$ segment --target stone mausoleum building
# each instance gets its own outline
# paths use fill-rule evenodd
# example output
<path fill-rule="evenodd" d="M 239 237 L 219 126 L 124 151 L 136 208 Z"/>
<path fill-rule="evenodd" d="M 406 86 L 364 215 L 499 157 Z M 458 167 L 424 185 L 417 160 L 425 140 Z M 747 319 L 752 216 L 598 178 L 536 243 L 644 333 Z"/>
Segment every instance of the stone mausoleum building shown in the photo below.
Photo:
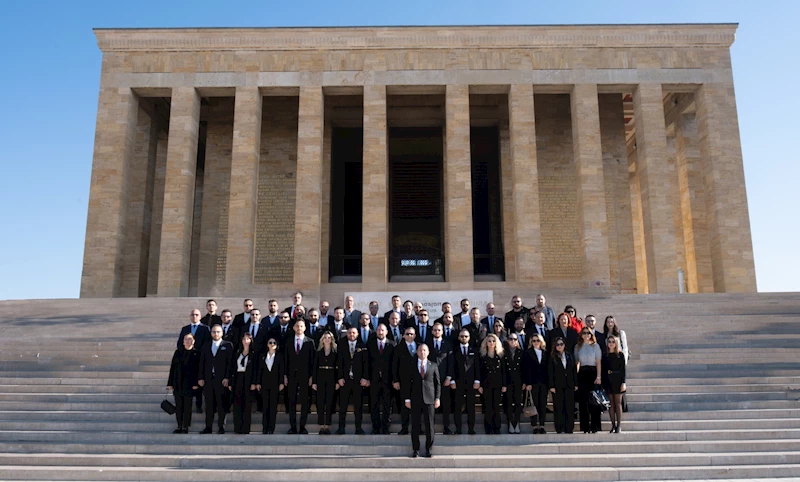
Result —
<path fill-rule="evenodd" d="M 305 290 L 315 296 L 353 291 L 487 289 L 558 289 L 612 293 L 678 293 L 678 271 L 684 270 L 687 292 L 753 292 L 756 284 L 730 54 L 736 24 L 695 25 L 509 26 L 207 29 L 98 29 L 94 32 L 103 55 L 81 297 L 192 296 L 244 296 Z"/>

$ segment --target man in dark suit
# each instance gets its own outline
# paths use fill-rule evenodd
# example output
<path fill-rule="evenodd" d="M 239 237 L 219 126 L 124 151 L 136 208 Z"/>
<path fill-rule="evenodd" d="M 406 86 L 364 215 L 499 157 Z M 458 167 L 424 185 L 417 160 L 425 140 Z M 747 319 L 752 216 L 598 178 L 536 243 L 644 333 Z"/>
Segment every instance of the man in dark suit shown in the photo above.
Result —
<path fill-rule="evenodd" d="M 217 304 L 215 300 L 209 299 L 206 304 L 207 314 L 202 317 L 201 322 L 210 328 L 217 324 L 221 324 L 221 317 L 216 314 L 217 308 Z"/>
<path fill-rule="evenodd" d="M 369 387 L 368 372 L 368 353 L 365 345 L 359 338 L 359 329 L 351 327 L 348 332 L 346 341 L 339 344 L 338 354 L 339 392 L 340 398 L 339 427 L 336 433 L 340 435 L 345 433 L 345 424 L 348 404 L 352 402 L 354 408 L 355 424 L 355 433 L 361 436 L 365 433 L 362 428 L 362 412 L 363 408 L 362 397 L 362 388 Z"/>
<path fill-rule="evenodd" d="M 486 326 L 480 323 L 481 314 L 479 308 L 473 307 L 470 311 L 470 323 L 462 328 L 469 331 L 470 337 L 470 343 L 473 349 L 477 350 L 485 337 L 489 333 Z"/>
<path fill-rule="evenodd" d="M 345 300 L 344 313 L 345 314 L 344 319 L 350 326 L 358 326 L 361 315 L 361 311 L 354 309 L 354 300 L 352 296 L 346 296 Z"/>
<path fill-rule="evenodd" d="M 186 334 L 192 334 L 195 339 L 195 348 L 201 353 L 204 346 L 211 341 L 211 336 L 209 328 L 200 322 L 201 318 L 201 313 L 197 308 L 191 311 L 190 320 L 190 324 L 183 327 L 180 332 L 177 347 L 183 346 L 183 339 Z M 194 391 L 194 395 L 196 402 L 196 409 L 197 413 L 202 413 L 203 390 L 200 388 Z"/>
<path fill-rule="evenodd" d="M 445 314 L 450 313 L 452 316 L 452 308 L 451 303 L 447 302 L 443 302 L 441 307 L 442 315 L 434 321 L 434 325 L 437 322 L 442 323 L 444 326 L 444 320 Z M 451 319 L 453 319 L 452 317 L 451 315 Z"/>
<path fill-rule="evenodd" d="M 461 328 L 455 325 L 454 320 L 452 313 L 446 313 L 441 317 L 441 321 L 443 332 L 443 338 L 449 341 L 453 345 L 458 344 L 458 333 Z"/>
<path fill-rule="evenodd" d="M 385 324 L 380 324 L 375 332 L 376 336 L 368 343 L 369 365 L 370 398 L 372 410 L 371 416 L 372 420 L 372 434 L 390 434 L 392 364 L 396 343 L 387 338 L 388 329 Z"/>
<path fill-rule="evenodd" d="M 414 358 L 418 346 L 415 340 L 416 334 L 414 327 L 409 327 L 404 329 L 404 341 L 396 344 L 393 371 L 393 387 L 399 394 L 402 398 L 403 387 L 409 383 Z M 406 436 L 409 432 L 410 410 L 401 402 L 401 429 L 397 434 Z"/>
<path fill-rule="evenodd" d="M 250 313 L 254 305 L 252 299 L 245 299 L 243 303 L 244 311 L 236 315 L 233 320 L 233 324 L 235 328 L 240 329 L 250 322 Z"/>
<path fill-rule="evenodd" d="M 226 411 L 224 401 L 224 392 L 228 390 L 229 379 L 234 369 L 234 349 L 230 342 L 222 340 L 222 329 L 221 325 L 215 325 L 211 330 L 211 342 L 204 347 L 200 357 L 199 376 L 198 385 L 203 388 L 206 402 L 206 425 L 201 434 L 211 434 L 215 410 L 218 417 L 218 430 L 220 434 L 224 434 Z"/>
<path fill-rule="evenodd" d="M 273 299 L 268 301 L 268 313 L 264 318 L 262 322 L 266 325 L 273 326 L 278 323 L 280 316 L 279 306 L 276 300 Z"/>
<path fill-rule="evenodd" d="M 606 335 L 602 332 L 596 330 L 596 317 L 590 314 L 585 317 L 584 320 L 585 325 L 593 334 L 595 336 L 596 342 L 600 347 L 603 354 L 607 354 Z"/>
<path fill-rule="evenodd" d="M 533 322 L 530 321 L 526 324 L 525 331 L 528 336 L 535 334 L 539 334 L 543 340 L 549 343 L 549 331 L 546 326 L 546 315 L 544 311 L 538 311 L 533 316 Z"/>
<path fill-rule="evenodd" d="M 319 322 L 320 316 L 318 310 L 315 308 L 310 308 L 307 315 L 308 321 L 308 325 L 306 333 L 314 342 L 315 346 L 319 346 L 319 341 L 321 337 L 323 332 L 327 331 Z"/>
<path fill-rule="evenodd" d="M 429 316 L 427 310 L 421 309 L 418 315 L 418 321 L 416 325 L 414 325 L 416 332 L 416 340 L 417 344 L 428 344 L 433 337 L 429 323 Z"/>
<path fill-rule="evenodd" d="M 444 434 L 450 434 L 452 433 L 449 427 L 449 421 L 452 410 L 452 399 L 450 385 L 452 377 L 451 369 L 452 353 L 452 343 L 443 337 L 443 327 L 441 323 L 435 323 L 431 329 L 432 335 L 430 342 L 428 344 L 430 351 L 429 358 L 436 362 L 439 370 L 440 380 L 442 381 L 441 406 L 443 418 Z"/>
<path fill-rule="evenodd" d="M 400 316 L 400 323 L 402 327 L 404 322 L 407 316 L 401 308 L 402 305 L 400 296 L 394 295 L 391 299 L 392 309 L 386 312 L 383 317 L 384 319 L 388 320 L 392 312 L 397 312 Z"/>
<path fill-rule="evenodd" d="M 432 457 L 432 448 L 434 441 L 434 411 L 440 406 L 441 388 L 441 382 L 438 368 L 435 362 L 428 360 L 429 350 L 428 345 L 420 344 L 417 349 L 417 355 L 413 362 L 409 380 L 405 387 L 404 394 L 405 406 L 411 411 L 412 425 L 411 437 L 412 441 L 412 457 L 418 457 L 420 447 L 419 440 L 421 425 L 424 419 L 426 440 L 426 458 Z"/>
<path fill-rule="evenodd" d="M 370 314 L 369 312 L 370 324 L 371 328 L 373 331 L 377 330 L 378 325 L 383 324 L 388 324 L 388 320 L 386 320 L 378 315 L 379 305 L 377 301 L 372 301 L 369 305 Z"/>
<path fill-rule="evenodd" d="M 268 326 L 261 322 L 261 313 L 259 308 L 253 308 L 250 313 L 250 321 L 242 329 L 240 333 L 242 334 L 246 332 L 250 333 L 253 338 L 251 345 L 251 349 L 257 358 L 266 353 L 267 349 L 266 343 L 269 338 L 269 334 L 270 330 Z"/>
<path fill-rule="evenodd" d="M 527 314 L 529 310 L 527 307 L 523 306 L 521 297 L 517 295 L 512 297 L 511 303 L 512 309 L 505 314 L 504 321 L 504 325 L 507 327 L 513 326 L 515 319 L 521 315 L 523 316 L 523 320 L 527 318 Z"/>
<path fill-rule="evenodd" d="M 326 327 L 334 336 L 337 343 L 342 339 L 346 337 L 346 334 L 351 325 L 344 320 L 344 309 L 341 307 L 337 307 L 334 309 L 333 322 L 329 323 Z"/>
<path fill-rule="evenodd" d="M 302 300 L 303 296 L 302 292 L 297 291 L 292 295 L 293 302 L 292 306 L 285 309 L 284 312 L 289 313 L 291 319 L 297 319 L 296 307 L 302 304 Z"/>
<path fill-rule="evenodd" d="M 374 336 L 370 323 L 370 318 L 368 313 L 362 313 L 358 322 L 357 328 L 358 336 L 358 341 L 359 341 L 366 346 L 367 342 Z"/>
<path fill-rule="evenodd" d="M 309 409 L 309 388 L 312 383 L 312 374 L 314 362 L 315 348 L 313 340 L 305 336 L 305 322 L 300 318 L 294 325 L 294 336 L 288 339 L 285 346 L 285 377 L 284 384 L 287 388 L 288 396 L 290 429 L 286 434 L 307 434 L 306 425 Z M 301 411 L 299 423 L 299 432 L 296 416 L 296 406 L 299 402 L 301 406 Z"/>
<path fill-rule="evenodd" d="M 232 321 L 232 314 L 230 310 L 226 309 L 221 312 L 222 327 L 223 331 L 222 339 L 231 342 L 235 351 L 237 350 L 241 339 L 239 330 Z"/>
<path fill-rule="evenodd" d="M 483 318 L 480 322 L 487 327 L 487 333 L 493 333 L 494 325 L 495 320 L 499 320 L 503 321 L 499 317 L 495 316 L 495 307 L 494 303 L 488 303 L 486 306 L 487 316 Z M 509 327 L 513 326 L 513 321 L 509 322 L 504 322 L 504 327 Z"/>
<path fill-rule="evenodd" d="M 525 322 L 521 317 L 516 319 L 513 327 L 508 333 L 509 338 L 513 334 L 517 335 L 519 346 L 523 352 L 527 349 L 528 335 L 525 330 Z"/>
<path fill-rule="evenodd" d="M 387 325 L 387 338 L 393 341 L 397 344 L 401 343 L 403 340 L 404 327 L 401 325 L 400 318 L 400 313 L 392 312 L 387 320 L 388 324 Z"/>
<path fill-rule="evenodd" d="M 470 333 L 465 327 L 459 334 L 459 343 L 453 349 L 453 365 L 451 370 L 452 376 L 450 384 L 455 400 L 454 406 L 455 420 L 455 434 L 462 434 L 462 408 L 466 406 L 468 427 L 468 434 L 475 435 L 474 427 L 476 415 L 475 406 L 476 392 L 480 385 L 480 370 L 478 352 L 473 347 L 470 341 Z"/>
<path fill-rule="evenodd" d="M 327 324 L 333 322 L 333 314 L 330 310 L 330 306 L 328 301 L 322 300 L 319 305 L 320 323 L 324 328 Z"/>
<path fill-rule="evenodd" d="M 285 347 L 287 341 L 293 334 L 293 330 L 289 313 L 285 311 L 280 313 L 277 323 L 270 327 L 268 337 L 274 337 L 278 343 L 278 351 L 282 352 Z"/>

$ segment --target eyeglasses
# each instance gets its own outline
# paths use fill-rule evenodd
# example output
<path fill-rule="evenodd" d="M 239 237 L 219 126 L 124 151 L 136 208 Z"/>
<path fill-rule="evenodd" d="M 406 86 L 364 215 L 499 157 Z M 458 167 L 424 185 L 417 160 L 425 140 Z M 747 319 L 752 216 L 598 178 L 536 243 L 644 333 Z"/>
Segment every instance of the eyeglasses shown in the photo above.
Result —
<path fill-rule="evenodd" d="M 462 339 L 466 339 L 470 337 L 467 335 L 461 335 L 457 338 Z"/>
<path fill-rule="evenodd" d="M 518 338 L 509 338 L 509 341 L 518 341 Z"/>
<path fill-rule="evenodd" d="M 277 345 L 277 343 L 273 341 L 271 341 L 267 343 L 269 344 L 267 345 Z"/>
<path fill-rule="evenodd" d="M 556 342 L 556 346 L 564 346 L 566 345 L 562 342 L 558 342 L 557 344 Z"/>
<path fill-rule="evenodd" d="M 606 343 L 610 345 L 611 344 L 616 344 L 616 342 L 612 340 L 610 340 Z"/>
<path fill-rule="evenodd" d="M 412 336 L 412 337 L 416 335 L 413 333 L 405 333 L 405 336 Z"/>
<path fill-rule="evenodd" d="M 588 332 L 584 332 L 580 335 L 585 336 L 591 336 L 591 333 Z"/>
<path fill-rule="evenodd" d="M 535 339 L 531 341 L 533 342 L 531 343 L 541 343 L 541 340 Z"/>

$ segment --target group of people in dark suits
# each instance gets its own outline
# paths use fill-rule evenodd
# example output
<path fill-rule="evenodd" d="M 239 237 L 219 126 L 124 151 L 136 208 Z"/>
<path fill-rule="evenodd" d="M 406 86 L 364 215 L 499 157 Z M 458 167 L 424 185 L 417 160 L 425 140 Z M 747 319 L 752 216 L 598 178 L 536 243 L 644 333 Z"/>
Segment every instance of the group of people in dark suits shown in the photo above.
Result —
<path fill-rule="evenodd" d="M 420 453 L 419 435 L 426 435 L 426 456 L 432 456 L 435 410 L 441 410 L 445 434 L 462 434 L 465 413 L 468 434 L 475 434 L 476 402 L 481 399 L 486 434 L 500 434 L 502 413 L 506 415 L 509 433 L 520 433 L 523 408 L 528 392 L 538 415 L 530 419 L 535 433 L 544 433 L 548 394 L 552 397 L 555 428 L 558 433 L 573 431 L 576 393 L 581 411 L 581 426 L 585 432 L 595 432 L 600 424 L 585 407 L 588 394 L 583 380 L 594 374 L 612 398 L 612 432 L 619 431 L 620 409 L 616 405 L 625 389 L 625 363 L 627 359 L 627 342 L 611 316 L 607 318 L 603 333 L 595 330 L 595 316 L 580 320 L 572 306 L 557 316 L 540 294 L 533 309 L 524 307 L 519 296 L 512 298 L 512 309 L 503 316 L 495 315 L 495 305 L 488 303 L 485 317 L 465 299 L 460 302 L 461 313 L 453 315 L 450 303 L 442 305 L 442 316 L 432 322 L 421 304 L 392 297 L 392 309 L 380 316 L 378 302 L 369 303 L 369 313 L 355 310 L 352 296 L 330 313 L 327 301 L 306 311 L 298 291 L 291 307 L 279 312 L 277 302 L 270 300 L 266 317 L 247 298 L 243 312 L 233 317 L 229 309 L 216 314 L 216 301 L 209 300 L 205 317 L 197 309 L 191 312 L 191 322 L 182 328 L 170 369 L 168 385 L 175 395 L 178 427 L 174 433 L 188 433 L 192 415 L 192 399 L 201 391 L 206 405 L 204 433 L 211 433 L 216 413 L 219 433 L 224 433 L 225 417 L 233 411 L 235 433 L 250 433 L 251 413 L 261 411 L 264 434 L 274 433 L 279 402 L 282 397 L 289 419 L 289 434 L 304 433 L 314 396 L 320 434 L 328 435 L 338 406 L 338 434 L 344 434 L 351 405 L 356 434 L 364 434 L 362 422 L 366 397 L 373 434 L 389 434 L 391 412 L 400 411 L 400 434 L 411 434 L 414 457 Z"/>

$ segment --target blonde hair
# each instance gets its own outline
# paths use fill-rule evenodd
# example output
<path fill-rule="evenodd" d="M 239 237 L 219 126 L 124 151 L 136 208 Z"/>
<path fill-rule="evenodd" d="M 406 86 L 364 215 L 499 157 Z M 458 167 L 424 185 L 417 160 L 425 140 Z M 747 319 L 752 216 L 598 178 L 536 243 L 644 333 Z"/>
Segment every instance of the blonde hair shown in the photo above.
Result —
<path fill-rule="evenodd" d="M 337 346 L 335 338 L 331 332 L 326 330 L 320 337 L 319 342 L 319 346 L 317 347 L 317 351 L 324 351 L 324 346 L 323 339 L 328 335 L 331 339 L 331 352 L 336 354 L 337 350 Z"/>
<path fill-rule="evenodd" d="M 532 348 L 533 346 L 533 341 L 536 339 L 540 340 L 541 344 L 540 349 L 543 351 L 547 350 L 546 349 L 546 341 L 537 333 L 529 337 L 528 344 L 528 348 Z"/>
<path fill-rule="evenodd" d="M 607 348 L 608 348 L 608 342 L 612 340 L 616 341 L 615 342 L 614 350 L 608 349 L 608 352 L 609 353 L 613 353 L 617 354 L 622 353 L 620 345 L 620 340 L 617 336 L 609 335 L 606 340 L 606 344 Z"/>
<path fill-rule="evenodd" d="M 493 334 L 488 334 L 484 339 L 481 344 L 480 351 L 480 356 L 487 356 L 488 352 L 487 346 L 487 342 L 490 338 L 494 339 L 495 347 L 495 356 L 502 357 L 504 352 L 502 345 L 497 335 Z"/>

